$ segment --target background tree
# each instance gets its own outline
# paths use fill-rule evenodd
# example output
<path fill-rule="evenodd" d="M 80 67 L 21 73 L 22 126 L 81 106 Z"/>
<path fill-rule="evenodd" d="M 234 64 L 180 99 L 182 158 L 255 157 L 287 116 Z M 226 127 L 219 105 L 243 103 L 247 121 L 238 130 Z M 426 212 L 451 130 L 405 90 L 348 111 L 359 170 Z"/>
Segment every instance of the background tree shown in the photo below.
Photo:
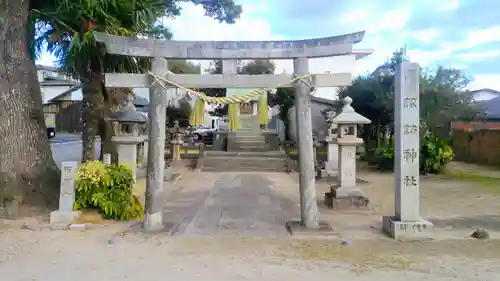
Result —
<path fill-rule="evenodd" d="M 59 186 L 59 172 L 53 160 L 48 140 L 46 134 L 46 127 L 43 113 L 41 93 L 36 71 L 35 64 L 30 51 L 30 40 L 33 36 L 35 28 L 32 24 L 33 15 L 29 13 L 31 9 L 39 9 L 50 3 L 46 1 L 36 1 L 2 0 L 0 4 L 0 52 L 1 56 L 0 79 L 0 119 L 0 133 L 2 137 L 0 144 L 0 186 L 1 204 L 11 200 L 32 205 L 46 205 L 53 206 L 57 203 Z"/>
<path fill-rule="evenodd" d="M 150 60 L 105 54 L 104 46 L 96 43 L 92 35 L 95 30 L 111 34 L 134 37 L 140 35 L 158 39 L 171 39 L 171 33 L 157 21 L 163 17 L 176 17 L 180 12 L 179 1 L 153 0 L 130 1 L 122 0 L 93 1 L 83 0 L 78 1 L 60 0 L 54 10 L 42 11 L 38 14 L 46 28 L 39 38 L 39 45 L 47 44 L 47 50 L 53 53 L 58 57 L 59 66 L 67 72 L 79 78 L 83 85 L 82 89 L 84 109 L 82 115 L 84 123 L 82 138 L 83 142 L 83 160 L 92 160 L 95 154 L 94 143 L 97 133 L 101 136 L 102 143 L 101 152 L 113 153 L 113 145 L 111 141 L 112 133 L 111 125 L 106 120 L 112 106 L 109 101 L 109 91 L 105 89 L 103 80 L 105 72 L 141 72 L 149 68 Z M 233 23 L 241 12 L 241 7 L 237 5 L 231 0 L 200 4 L 206 9 L 206 15 L 222 21 Z"/>
<path fill-rule="evenodd" d="M 204 89 L 200 89 L 200 91 L 212 97 L 225 97 L 226 95 L 226 88 L 202 88 Z M 222 104 L 218 104 L 213 107 L 213 110 L 208 113 L 213 116 L 222 117 L 227 115 L 228 107 L 227 105 Z M 211 74 L 222 74 L 222 63 L 221 59 L 216 61 L 212 61 L 209 68 L 205 71 Z"/>
<path fill-rule="evenodd" d="M 182 97 L 180 97 L 177 104 L 167 106 L 166 114 L 167 116 L 167 126 L 172 128 L 173 121 L 178 120 L 181 126 L 186 128 L 189 124 L 189 120 L 192 109 L 192 106 L 189 101 L 190 100 L 188 92 Z M 177 74 L 200 74 L 200 66 L 191 62 L 184 60 L 169 60 L 168 66 L 170 71 Z"/>
<path fill-rule="evenodd" d="M 46 134 L 46 127 L 43 113 L 40 87 L 37 77 L 35 65 L 35 35 L 39 24 L 46 22 L 57 22 L 49 20 L 59 16 L 74 23 L 74 20 L 61 14 L 71 12 L 77 19 L 83 19 L 82 14 L 88 15 L 87 22 L 82 21 L 80 26 L 74 30 L 78 33 L 63 33 L 71 29 L 64 26 L 65 22 L 58 22 L 59 27 L 65 27 L 57 31 L 60 37 L 76 38 L 75 42 L 81 39 L 91 40 L 91 35 L 84 30 L 92 29 L 95 22 L 94 15 L 79 9 L 70 11 L 66 8 L 85 3 L 87 8 L 106 3 L 109 7 L 118 5 L 117 1 L 53 0 L 40 0 L 36 1 L 24 0 L 2 0 L 0 4 L 0 17 L 2 66 L 0 70 L 0 117 L 5 121 L 0 124 L 0 129 L 3 139 L 0 143 L 0 188 L 2 195 L 2 201 L 14 199 L 18 201 L 38 205 L 54 205 L 58 202 L 59 178 L 59 172 L 52 158 L 50 147 Z M 206 9 L 206 15 L 221 21 L 233 23 L 241 12 L 241 6 L 237 5 L 231 0 L 222 0 L 200 4 Z M 169 17 L 174 17 L 180 14 L 179 3 L 184 1 L 158 0 L 164 7 L 164 14 Z M 167 30 L 158 25 L 154 25 L 148 29 L 157 35 L 160 30 Z M 122 13 L 122 17 L 127 15 L 130 22 L 130 14 Z M 148 13 L 146 8 L 142 13 Z M 147 16 L 143 14 L 140 18 Z"/>
<path fill-rule="evenodd" d="M 280 113 L 278 115 L 279 119 L 283 121 L 285 129 L 285 140 L 291 140 L 290 133 L 290 120 L 288 114 L 290 110 L 294 105 L 295 99 L 295 92 L 294 88 L 278 88 L 275 94 L 269 96 L 268 100 L 270 107 L 277 106 Z"/>
<path fill-rule="evenodd" d="M 471 93 L 465 89 L 470 82 L 469 78 L 460 70 L 451 68 L 438 67 L 434 73 L 423 73 L 421 79 L 420 101 L 421 109 L 421 121 L 427 131 L 443 139 L 448 140 L 450 136 L 451 126 L 451 122 L 455 120 L 470 120 L 475 118 L 481 113 L 481 109 L 473 103 L 473 97 Z"/>
<path fill-rule="evenodd" d="M 408 60 L 403 49 L 393 52 L 392 57 L 383 65 L 379 67 L 373 73 L 355 78 L 351 86 L 339 89 L 339 98 L 350 96 L 353 100 L 352 106 L 361 114 L 370 119 L 373 123 L 363 126 L 362 135 L 365 142 L 365 149 L 368 159 L 372 158 L 377 148 L 385 147 L 392 144 L 394 133 L 394 98 L 395 82 L 394 77 L 396 65 Z M 475 117 L 479 111 L 472 103 L 472 96 L 465 89 L 469 82 L 465 74 L 461 70 L 439 67 L 434 72 L 428 71 L 421 72 L 420 81 L 420 93 L 421 127 L 424 128 L 423 135 L 431 134 L 445 140 L 449 140 L 450 125 L 451 121 L 459 119 L 470 119 Z"/>
<path fill-rule="evenodd" d="M 273 74 L 274 72 L 275 66 L 273 62 L 269 60 L 253 60 L 245 63 L 238 60 L 238 73 L 241 74 L 251 75 L 264 74 Z M 218 88 L 216 89 L 201 89 L 201 91 L 212 97 L 226 97 L 227 88 Z M 228 105 L 222 104 L 217 104 L 210 113 L 212 116 L 216 116 L 221 117 L 227 115 Z M 206 70 L 208 72 L 212 74 L 222 74 L 222 61 L 218 60 L 212 62 L 210 68 Z"/>
<path fill-rule="evenodd" d="M 248 62 L 244 64 L 241 64 L 239 68 L 239 72 L 240 74 L 251 75 L 270 74 L 274 74 L 275 69 L 275 65 L 272 61 L 264 59 L 260 59 L 262 60 L 253 60 Z"/>

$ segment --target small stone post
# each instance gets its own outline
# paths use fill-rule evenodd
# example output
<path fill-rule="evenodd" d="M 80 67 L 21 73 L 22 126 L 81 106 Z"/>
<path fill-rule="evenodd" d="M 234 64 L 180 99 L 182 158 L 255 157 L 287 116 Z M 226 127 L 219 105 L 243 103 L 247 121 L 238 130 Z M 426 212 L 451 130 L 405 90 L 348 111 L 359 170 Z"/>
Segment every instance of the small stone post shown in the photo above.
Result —
<path fill-rule="evenodd" d="M 395 185 L 395 216 L 383 217 L 383 230 L 392 237 L 397 238 L 422 238 L 430 235 L 429 230 L 432 229 L 432 223 L 421 218 L 419 212 L 419 152 L 420 148 L 419 141 L 420 125 L 419 98 L 420 68 L 417 63 L 404 62 L 397 66 L 395 76 L 395 97 L 394 101 L 395 115 Z"/>
<path fill-rule="evenodd" d="M 301 224 L 307 228 L 319 228 L 319 215 L 316 197 L 315 174 L 313 146 L 311 110 L 310 89 L 308 85 L 302 81 L 295 83 L 295 105 L 296 113 L 297 135 L 299 166 L 299 184 L 300 192 Z M 308 58 L 295 58 L 293 61 L 295 75 L 300 76 L 308 74 Z"/>
<path fill-rule="evenodd" d="M 106 165 L 110 165 L 111 163 L 111 154 L 107 153 L 103 154 L 103 163 Z"/>
<path fill-rule="evenodd" d="M 161 82 L 151 77 L 150 99 L 149 114 L 150 122 L 148 138 L 149 142 L 148 153 L 145 210 L 145 218 L 144 227 L 146 231 L 157 231 L 163 229 L 163 202 L 162 198 L 164 177 L 165 161 L 165 148 L 167 95 L 166 91 L 162 86 Z M 152 64 L 152 72 L 156 75 L 161 76 L 168 72 L 168 61 L 162 58 L 154 58 Z"/>
<path fill-rule="evenodd" d="M 76 187 L 75 182 L 75 178 L 78 166 L 78 162 L 74 161 L 65 161 L 67 162 L 62 162 L 61 171 L 60 196 L 59 201 L 59 206 L 58 210 L 51 212 L 50 217 L 50 224 L 52 229 L 66 229 L 73 222 L 74 218 L 78 217 L 79 213 L 78 211 L 74 211 L 73 206 L 74 206 Z"/>
<path fill-rule="evenodd" d="M 143 137 L 142 135 L 143 141 L 143 162 L 141 164 L 142 167 L 146 167 L 147 166 L 148 152 L 148 135 L 144 135 Z"/>

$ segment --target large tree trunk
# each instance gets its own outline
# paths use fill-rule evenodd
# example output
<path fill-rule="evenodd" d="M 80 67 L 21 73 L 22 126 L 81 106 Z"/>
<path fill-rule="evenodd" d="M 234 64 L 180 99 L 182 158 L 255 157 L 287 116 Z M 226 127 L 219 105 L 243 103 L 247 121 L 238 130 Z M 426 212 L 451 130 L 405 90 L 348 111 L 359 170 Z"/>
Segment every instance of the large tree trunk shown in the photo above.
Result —
<path fill-rule="evenodd" d="M 84 123 L 82 133 L 82 161 L 88 161 L 95 160 L 96 153 L 95 148 L 95 140 L 99 130 L 100 121 L 103 117 L 104 97 L 102 91 L 103 76 L 99 62 L 92 62 L 89 66 L 90 70 L 90 74 L 84 73 L 82 81 L 83 85 L 82 89 L 83 103 L 83 107 L 82 118 Z"/>
<path fill-rule="evenodd" d="M 105 119 L 109 116 L 109 114 L 113 112 L 113 106 L 109 100 L 106 101 L 106 106 L 103 111 L 103 118 L 101 118 L 99 126 L 99 134 L 101 138 L 100 160 L 103 160 L 104 153 L 107 153 L 111 155 L 111 159 L 114 164 L 118 161 L 116 146 L 112 140 L 114 134 L 112 122 Z"/>
<path fill-rule="evenodd" d="M 0 69 L 0 121 L 0 134 L 2 138 L 0 142 L 0 190 L 2 194 L 2 203 L 12 200 L 22 203 L 53 206 L 58 202 L 59 186 L 59 171 L 54 162 L 46 133 L 46 127 L 44 119 L 40 86 L 37 80 L 35 64 L 31 58 L 28 49 L 30 35 L 27 30 L 30 1 L 26 0 L 0 0 L 0 14 L 2 18 L 0 22 L 0 52 L 1 56 Z"/>
<path fill-rule="evenodd" d="M 101 65 L 99 60 L 92 60 L 90 63 L 90 75 L 82 81 L 83 83 L 82 93 L 84 98 L 84 108 L 82 116 L 84 121 L 84 126 L 82 134 L 83 144 L 82 159 L 85 161 L 95 160 L 95 139 L 98 134 L 101 141 L 99 159 L 102 160 L 104 152 L 112 155 L 112 161 L 115 162 L 117 161 L 116 147 L 112 141 L 113 129 L 111 122 L 106 119 L 113 110 L 113 102 L 110 96 L 112 91 L 107 91 L 104 86 L 104 78 Z"/>

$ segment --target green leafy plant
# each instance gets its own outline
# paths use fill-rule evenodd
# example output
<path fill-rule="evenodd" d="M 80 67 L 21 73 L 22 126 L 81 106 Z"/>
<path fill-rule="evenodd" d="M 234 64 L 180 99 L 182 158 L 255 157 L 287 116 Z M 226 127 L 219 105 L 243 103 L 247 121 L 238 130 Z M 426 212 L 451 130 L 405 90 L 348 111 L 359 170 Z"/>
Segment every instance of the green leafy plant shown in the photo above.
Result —
<path fill-rule="evenodd" d="M 420 172 L 424 174 L 429 173 L 437 174 L 441 172 L 446 165 L 453 159 L 454 154 L 451 146 L 445 141 L 433 135 L 427 135 L 421 140 L 420 159 Z"/>
<path fill-rule="evenodd" d="M 376 161 L 375 161 L 377 168 L 383 171 L 392 171 L 394 168 L 394 156 L 395 154 L 394 149 L 394 145 L 390 142 L 388 145 L 380 147 L 375 150 L 375 155 Z"/>
<path fill-rule="evenodd" d="M 441 173 L 444 168 L 453 158 L 454 154 L 451 146 L 445 141 L 431 134 L 428 134 L 422 138 L 421 142 L 419 159 L 420 165 L 420 173 L 423 174 L 431 173 L 436 174 Z M 390 144 L 380 147 L 375 150 L 376 166 L 379 169 L 383 171 L 392 171 L 394 168 L 395 152 L 393 143 L 391 142 Z"/>
<path fill-rule="evenodd" d="M 92 208 L 100 211 L 106 219 L 125 220 L 141 218 L 143 214 L 143 207 L 137 197 L 133 195 L 134 181 L 131 169 L 124 165 L 105 165 L 99 161 L 90 161 L 81 165 L 78 170 L 75 181 L 77 185 L 74 209 L 79 210 Z"/>

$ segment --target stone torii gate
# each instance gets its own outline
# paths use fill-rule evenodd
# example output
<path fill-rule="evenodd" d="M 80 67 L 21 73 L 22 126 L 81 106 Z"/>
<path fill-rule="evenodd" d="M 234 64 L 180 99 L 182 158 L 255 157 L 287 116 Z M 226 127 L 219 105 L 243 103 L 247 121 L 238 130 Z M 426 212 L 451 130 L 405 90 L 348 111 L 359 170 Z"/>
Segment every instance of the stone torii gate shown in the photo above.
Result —
<path fill-rule="evenodd" d="M 149 150 L 148 148 L 145 218 L 144 228 L 149 231 L 155 231 L 163 228 L 162 210 L 163 206 L 161 194 L 163 190 L 165 125 L 167 99 L 167 89 L 176 87 L 156 78 L 163 77 L 187 88 L 269 88 L 278 85 L 282 87 L 295 87 L 296 94 L 295 103 L 297 123 L 297 140 L 299 159 L 299 175 L 301 218 L 300 226 L 310 229 L 319 228 L 318 208 L 316 197 L 310 94 L 311 87 L 334 87 L 351 85 L 352 73 L 315 74 L 292 84 L 292 79 L 309 74 L 308 58 L 315 58 L 348 55 L 352 53 L 353 45 L 360 42 L 364 36 L 364 31 L 349 34 L 316 39 L 281 41 L 186 41 L 143 39 L 115 36 L 102 33 L 95 33 L 96 40 L 105 44 L 106 49 L 109 54 L 154 58 L 150 74 L 105 74 L 105 87 L 150 88 L 149 127 Z M 293 59 L 294 74 L 254 75 L 236 75 L 236 60 L 252 60 L 253 59 Z M 168 59 L 203 60 L 223 60 L 223 75 L 174 74 L 168 71 Z"/>

